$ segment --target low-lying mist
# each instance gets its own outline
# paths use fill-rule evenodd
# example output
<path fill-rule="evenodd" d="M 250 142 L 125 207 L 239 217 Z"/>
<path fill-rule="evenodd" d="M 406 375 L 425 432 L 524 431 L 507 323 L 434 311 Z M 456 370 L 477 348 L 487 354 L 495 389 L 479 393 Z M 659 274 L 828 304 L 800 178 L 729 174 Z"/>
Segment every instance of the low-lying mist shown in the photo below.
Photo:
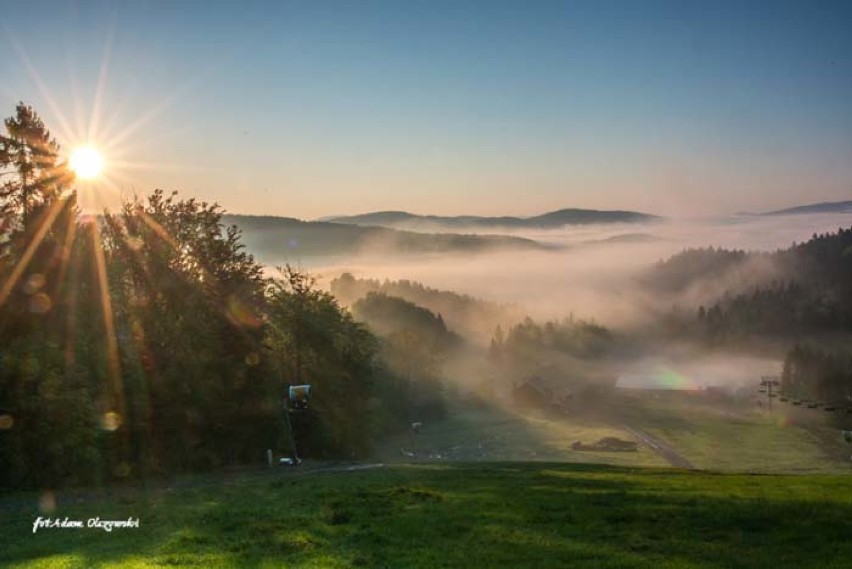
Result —
<path fill-rule="evenodd" d="M 613 370 L 617 376 L 617 387 L 628 389 L 652 389 L 701 390 L 711 388 L 720 388 L 728 390 L 752 389 L 756 386 L 757 378 L 766 375 L 778 375 L 781 371 L 778 359 L 738 354 L 725 354 L 722 358 L 719 354 L 697 353 L 692 350 L 685 350 L 682 345 L 680 349 L 643 357 L 637 360 L 615 366 Z"/>
<path fill-rule="evenodd" d="M 292 262 L 311 272 L 325 288 L 343 273 L 380 282 L 408 280 L 436 289 L 467 295 L 506 307 L 502 318 L 480 318 L 478 322 L 460 321 L 458 314 L 444 314 L 448 327 L 470 342 L 474 352 L 460 350 L 447 363 L 447 371 L 467 386 L 480 384 L 485 374 L 482 350 L 489 345 L 497 323 L 507 329 L 527 316 L 540 323 L 567 319 L 597 323 L 617 333 L 606 356 L 589 362 L 553 352 L 516 369 L 503 384 L 504 388 L 515 380 L 535 376 L 567 377 L 584 382 L 590 378 L 607 383 L 651 387 L 700 388 L 717 385 L 735 389 L 766 373 L 778 374 L 784 348 L 751 350 L 751 354 L 733 353 L 729 347 L 721 352 L 680 339 L 669 330 L 657 333 L 668 314 L 678 310 L 695 315 L 699 306 L 715 304 L 723 295 L 744 292 L 785 276 L 770 255 L 740 255 L 743 261 L 715 272 L 700 271 L 700 278 L 683 278 L 684 286 L 665 286 L 654 280 L 658 264 L 689 248 L 719 248 L 770 253 L 810 239 L 812 235 L 852 225 L 852 214 L 812 214 L 785 216 L 743 216 L 634 223 L 570 226 L 560 230 L 517 231 L 513 234 L 551 245 L 551 250 L 509 250 L 486 253 L 408 254 L 293 258 L 285 255 L 274 263 Z M 669 271 L 685 271 L 676 263 Z M 358 300 L 340 297 L 344 304 Z M 386 294 L 396 294 L 391 286 Z"/>
<path fill-rule="evenodd" d="M 640 284 L 640 277 L 658 262 L 691 247 L 717 247 L 755 251 L 774 251 L 808 239 L 814 234 L 852 225 L 852 214 L 816 214 L 789 216 L 738 216 L 726 218 L 677 220 L 647 224 L 623 224 L 569 227 L 559 231 L 523 232 L 523 236 L 561 247 L 546 251 L 500 251 L 483 254 L 399 255 L 331 257 L 301 257 L 286 255 L 274 260 L 262 259 L 269 265 L 295 263 L 317 275 L 322 285 L 346 271 L 358 278 L 413 280 L 434 288 L 451 290 L 496 302 L 515 304 L 533 319 L 557 319 L 571 315 L 616 326 L 643 323 L 658 311 L 680 305 L 693 306 L 710 301 L 726 291 L 731 292 L 774 278 L 773 268 L 758 260 L 732 274 L 720 274 L 672 295 L 649 294 Z"/>
<path fill-rule="evenodd" d="M 764 376 L 785 376 L 791 353 L 805 362 L 824 361 L 824 375 L 833 359 L 793 349 L 802 341 L 821 346 L 848 344 L 850 331 L 824 307 L 848 290 L 846 273 L 831 270 L 833 264 L 845 266 L 847 235 L 812 237 L 852 226 L 852 214 L 802 214 L 785 216 L 743 216 L 634 223 L 572 226 L 559 230 L 514 231 L 512 235 L 534 240 L 547 247 L 420 254 L 397 252 L 299 257 L 289 247 L 278 258 L 260 258 L 268 266 L 289 263 L 308 271 L 379 338 L 387 364 L 419 390 L 415 422 L 426 421 L 428 457 L 531 458 L 539 454 L 558 460 L 642 462 L 647 452 L 676 467 L 768 469 L 833 468 L 844 455 L 832 432 L 852 411 L 842 410 L 843 418 L 826 413 L 836 402 L 819 411 L 793 403 L 795 396 L 804 400 L 808 387 L 771 401 L 757 390 Z M 632 441 L 642 447 L 636 455 L 611 454 Z M 742 451 L 726 446 L 733 439 L 748 441 Z M 410 434 L 396 444 L 405 451 L 411 445 Z M 792 245 L 807 242 L 809 247 L 789 251 Z M 830 400 L 831 394 L 809 396 Z"/>

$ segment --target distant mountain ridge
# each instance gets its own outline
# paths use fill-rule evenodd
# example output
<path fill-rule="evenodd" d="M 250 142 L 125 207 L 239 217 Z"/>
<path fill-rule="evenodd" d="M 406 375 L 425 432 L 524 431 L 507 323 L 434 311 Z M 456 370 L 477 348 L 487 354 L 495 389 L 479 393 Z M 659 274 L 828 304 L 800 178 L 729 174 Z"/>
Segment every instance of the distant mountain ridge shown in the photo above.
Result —
<path fill-rule="evenodd" d="M 759 215 L 767 216 L 782 215 L 810 214 L 813 213 L 852 213 L 852 199 L 847 201 L 827 202 L 823 202 L 799 206 L 773 211 L 760 213 Z"/>
<path fill-rule="evenodd" d="M 394 254 L 399 253 L 412 254 L 466 252 L 484 252 L 502 250 L 550 250 L 554 248 L 534 240 L 520 237 L 500 235 L 478 235 L 447 233 L 419 233 L 383 227 L 314 221 L 304 221 L 286 217 L 226 214 L 222 221 L 238 226 L 242 231 L 242 242 L 262 263 L 290 256 L 304 257 L 366 253 Z"/>
<path fill-rule="evenodd" d="M 530 217 L 500 216 L 495 217 L 483 216 L 454 216 L 420 215 L 402 211 L 381 211 L 349 216 L 336 216 L 324 218 L 323 222 L 342 223 L 363 226 L 374 226 L 411 229 L 428 227 L 446 229 L 557 229 L 569 225 L 582 225 L 602 223 L 633 223 L 659 221 L 662 217 L 633 211 L 615 210 L 598 210 L 567 208 Z"/>

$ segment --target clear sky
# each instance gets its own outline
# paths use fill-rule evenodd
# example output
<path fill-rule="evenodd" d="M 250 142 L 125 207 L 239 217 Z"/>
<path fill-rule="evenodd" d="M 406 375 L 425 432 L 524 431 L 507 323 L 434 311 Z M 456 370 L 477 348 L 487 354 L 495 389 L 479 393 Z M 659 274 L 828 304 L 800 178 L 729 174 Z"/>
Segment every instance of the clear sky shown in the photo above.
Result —
<path fill-rule="evenodd" d="M 135 2 L 8 2 L 0 22 L 0 95 L 5 117 L 18 99 L 34 105 L 66 147 L 87 139 L 104 148 L 114 188 L 144 192 L 159 186 L 220 203 L 230 211 L 306 218 L 387 209 L 442 214 L 533 214 L 564 207 L 635 209 L 664 214 L 710 214 L 781 207 L 808 202 L 852 198 L 852 2 L 650 2 L 439 1 Z"/>

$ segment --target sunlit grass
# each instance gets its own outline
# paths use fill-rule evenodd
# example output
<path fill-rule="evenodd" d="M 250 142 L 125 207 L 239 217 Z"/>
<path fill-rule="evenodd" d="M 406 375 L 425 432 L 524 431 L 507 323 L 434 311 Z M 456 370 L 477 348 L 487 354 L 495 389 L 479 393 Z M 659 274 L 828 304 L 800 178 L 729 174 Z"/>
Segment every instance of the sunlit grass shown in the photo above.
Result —
<path fill-rule="evenodd" d="M 821 416 L 804 417 L 805 421 L 794 422 L 786 419 L 787 407 L 777 404 L 773 413 L 767 413 L 747 404 L 735 405 L 713 402 L 676 393 L 651 394 L 635 394 L 622 401 L 620 410 L 631 423 L 668 443 L 697 468 L 735 471 L 786 472 L 852 472 L 852 464 L 848 460 L 848 449 L 844 448 L 837 429 L 832 429 L 823 423 Z M 837 439 L 834 445 L 830 444 L 832 436 Z"/>
<path fill-rule="evenodd" d="M 384 442 L 378 454 L 384 460 L 400 460 L 402 449 L 410 450 L 413 443 L 422 456 L 441 454 L 441 460 L 486 460 L 586 462 L 628 466 L 664 466 L 668 463 L 647 447 L 640 447 L 638 452 L 602 452 L 574 451 L 570 447 L 575 440 L 590 444 L 604 437 L 615 437 L 626 440 L 634 440 L 631 435 L 614 423 L 573 416 L 557 416 L 531 411 L 520 412 L 512 409 L 503 409 L 487 404 L 473 407 L 466 405 L 450 406 L 447 419 L 426 423 L 413 441 L 410 435 L 398 435 Z"/>
<path fill-rule="evenodd" d="M 0 565 L 12 567 L 146 567 L 179 566 L 230 567 L 649 567 L 842 567 L 852 553 L 846 530 L 852 510 L 852 478 L 839 476 L 758 476 L 708 474 L 658 469 L 630 469 L 600 466 L 508 462 L 491 464 L 404 465 L 373 470 L 305 475 L 305 471 L 285 470 L 247 475 L 230 482 L 171 492 L 139 492 L 116 499 L 60 507 L 53 516 L 119 518 L 138 515 L 141 528 L 114 532 L 44 530 L 31 534 L 35 506 L 1 503 L 5 514 L 0 522 Z"/>

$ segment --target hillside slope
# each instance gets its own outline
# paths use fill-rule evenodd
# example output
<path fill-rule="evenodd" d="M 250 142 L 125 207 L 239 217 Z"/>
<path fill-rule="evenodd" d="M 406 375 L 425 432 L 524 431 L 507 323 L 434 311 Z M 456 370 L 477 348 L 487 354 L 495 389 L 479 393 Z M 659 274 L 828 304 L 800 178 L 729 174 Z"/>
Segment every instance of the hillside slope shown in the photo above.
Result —
<path fill-rule="evenodd" d="M 661 220 L 656 216 L 637 212 L 616 210 L 608 211 L 568 208 L 529 217 L 501 216 L 497 217 L 479 216 L 453 216 L 419 215 L 401 211 L 383 211 L 351 216 L 326 217 L 325 221 L 366 226 L 378 226 L 414 230 L 462 230 L 471 231 L 484 230 L 557 229 L 570 225 L 607 224 L 612 223 L 640 223 Z"/>
<path fill-rule="evenodd" d="M 243 232 L 243 242 L 261 261 L 288 256 L 322 256 L 365 253 L 388 254 L 458 253 L 476 253 L 503 250 L 546 250 L 552 248 L 533 240 L 519 237 L 496 235 L 479 235 L 446 233 L 432 234 L 398 230 L 382 227 L 372 227 L 330 222 L 308 222 L 285 217 L 235 215 L 225 215 L 224 223 L 237 225 Z"/>
<path fill-rule="evenodd" d="M 52 515 L 56 518 L 118 520 L 138 517 L 139 528 L 126 529 L 33 530 L 33 505 L 13 512 L 0 519 L 0 565 L 20 568 L 94 566 L 147 568 L 164 566 L 245 567 L 412 567 L 661 568 L 846 567 L 852 554 L 852 540 L 848 540 L 848 521 L 852 515 L 852 478 L 845 476 L 761 476 L 709 474 L 663 469 L 624 468 L 550 463 L 495 463 L 471 465 L 425 464 L 327 469 L 313 474 L 306 469 L 270 470 L 168 492 L 124 493 L 120 499 L 60 505 Z"/>
<path fill-rule="evenodd" d="M 825 213 L 852 213 L 852 200 L 847 201 L 829 202 L 823 202 L 799 206 L 763 213 L 761 215 L 771 216 L 778 215 L 793 215 L 802 214 Z"/>

